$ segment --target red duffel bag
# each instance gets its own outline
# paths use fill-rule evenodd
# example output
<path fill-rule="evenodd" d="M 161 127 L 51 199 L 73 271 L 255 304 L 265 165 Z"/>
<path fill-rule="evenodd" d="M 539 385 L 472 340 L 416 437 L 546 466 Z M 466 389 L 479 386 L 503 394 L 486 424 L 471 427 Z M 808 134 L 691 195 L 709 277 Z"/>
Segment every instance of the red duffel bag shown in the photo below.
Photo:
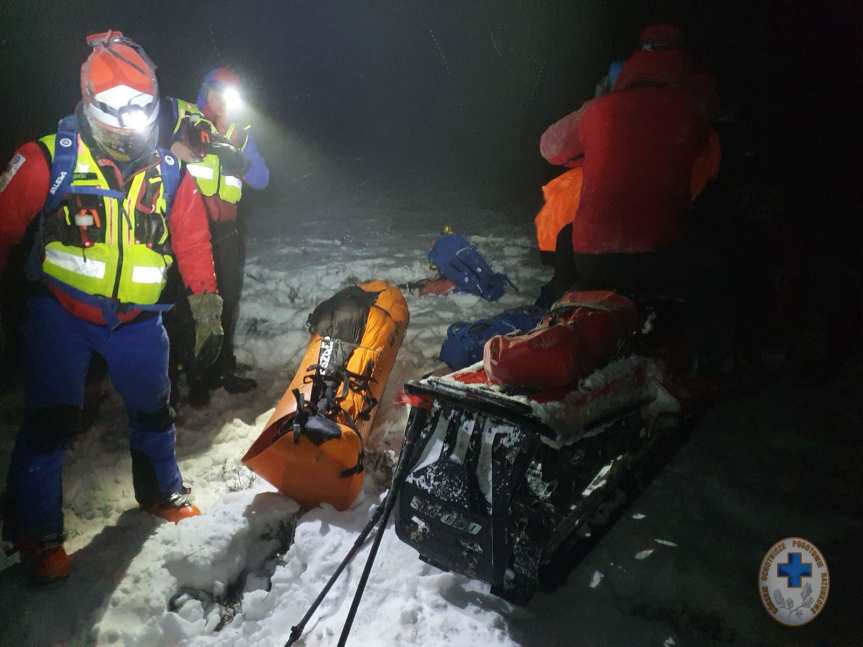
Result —
<path fill-rule="evenodd" d="M 631 300 L 611 291 L 570 291 L 553 305 L 549 313 L 533 331 L 520 336 L 495 336 L 485 344 L 483 364 L 491 383 L 538 390 L 555 389 L 574 385 L 577 381 L 613 358 L 623 340 L 636 330 L 639 320 L 637 308 Z"/>

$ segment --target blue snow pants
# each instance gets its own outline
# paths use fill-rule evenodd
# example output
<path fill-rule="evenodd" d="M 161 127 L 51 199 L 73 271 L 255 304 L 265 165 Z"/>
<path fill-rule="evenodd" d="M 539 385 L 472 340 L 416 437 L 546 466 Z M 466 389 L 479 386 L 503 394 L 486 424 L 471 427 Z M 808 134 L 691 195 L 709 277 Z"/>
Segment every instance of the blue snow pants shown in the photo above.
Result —
<path fill-rule="evenodd" d="M 65 447 L 80 425 L 86 377 L 92 353 L 99 353 L 106 361 L 111 382 L 124 401 L 128 416 L 135 496 L 142 505 L 156 503 L 164 496 L 180 490 L 182 485 L 174 450 L 176 432 L 169 403 L 170 383 L 168 376 L 168 339 L 160 315 L 150 314 L 111 330 L 108 326 L 92 324 L 71 314 L 53 297 L 45 295 L 28 300 L 23 352 L 27 403 L 25 419 L 17 436 L 11 459 L 7 492 L 11 497 L 13 540 L 50 538 L 63 535 L 61 474 Z"/>

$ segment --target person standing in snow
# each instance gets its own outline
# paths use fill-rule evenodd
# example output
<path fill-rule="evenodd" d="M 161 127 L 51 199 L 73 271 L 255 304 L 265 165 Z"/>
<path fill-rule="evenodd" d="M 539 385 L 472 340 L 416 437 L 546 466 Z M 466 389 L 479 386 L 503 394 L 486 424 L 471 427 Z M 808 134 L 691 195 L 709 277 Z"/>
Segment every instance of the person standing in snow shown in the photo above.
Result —
<path fill-rule="evenodd" d="M 189 171 L 195 178 L 206 205 L 211 233 L 218 286 L 224 301 L 222 324 L 225 334 L 221 355 L 211 367 L 200 371 L 188 355 L 186 342 L 193 330 L 191 314 L 182 291 L 177 296 L 177 306 L 168 318 L 168 328 L 172 342 L 172 377 L 177 397 L 178 363 L 184 365 L 189 383 L 188 402 L 198 408 L 210 402 L 210 390 L 222 386 L 230 393 L 243 393 L 256 387 L 255 380 L 237 374 L 234 340 L 243 285 L 246 245 L 246 229 L 237 212 L 244 184 L 261 191 L 269 183 L 269 170 L 257 147 L 249 125 L 238 125 L 236 119 L 243 114 L 239 78 L 230 68 L 220 67 L 209 72 L 203 82 L 195 104 L 177 99 L 167 99 L 168 110 L 164 110 L 163 131 L 170 136 L 170 149 L 188 164 Z"/>
<path fill-rule="evenodd" d="M 92 354 L 101 355 L 127 409 L 135 497 L 144 510 L 174 522 L 199 514 L 183 483 L 175 455 L 175 428 L 169 403 L 168 346 L 160 302 L 168 270 L 176 259 L 183 281 L 192 294 L 189 299 L 196 327 L 194 350 L 199 362 L 213 361 L 221 344 L 222 298 L 218 295 L 205 207 L 192 177 L 181 174 L 179 160 L 156 146 L 159 101 L 155 67 L 139 45 L 116 30 L 88 36 L 91 52 L 81 68 L 82 100 L 73 114 L 60 121 L 56 132 L 19 148 L 0 180 L 0 270 L 11 247 L 19 243 L 32 223 L 37 232 L 27 272 L 33 284 L 27 307 L 24 336 L 26 411 L 11 457 L 4 508 L 3 538 L 19 551 L 31 577 L 42 582 L 68 577 L 71 563 L 64 549 L 61 472 L 65 447 L 78 429 L 82 412 L 85 378 Z"/>
<path fill-rule="evenodd" d="M 651 25 L 642 32 L 639 50 L 625 62 L 610 94 L 595 99 L 550 126 L 541 137 L 540 154 L 551 164 L 566 166 L 583 157 L 583 183 L 581 199 L 572 226 L 571 244 L 578 288 L 614 289 L 632 293 L 676 295 L 689 292 L 686 274 L 693 271 L 694 254 L 684 245 L 685 217 L 696 186 L 703 187 L 695 178 L 715 176 L 718 165 L 718 151 L 711 152 L 711 132 L 701 97 L 692 89 L 690 56 L 682 49 L 682 34 L 675 26 Z M 544 296 L 553 301 L 572 285 L 547 285 Z"/>

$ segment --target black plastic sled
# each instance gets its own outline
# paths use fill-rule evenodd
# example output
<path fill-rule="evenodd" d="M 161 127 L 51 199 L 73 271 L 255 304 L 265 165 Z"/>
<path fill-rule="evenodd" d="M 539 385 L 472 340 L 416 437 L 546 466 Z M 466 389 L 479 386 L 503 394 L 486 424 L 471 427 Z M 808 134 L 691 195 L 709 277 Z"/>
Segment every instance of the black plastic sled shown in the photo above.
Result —
<path fill-rule="evenodd" d="M 615 361 L 582 380 L 578 388 L 557 399 L 543 401 L 506 393 L 487 383 L 469 383 L 483 374 L 479 364 L 443 377 L 430 377 L 404 385 L 413 410 L 407 431 L 418 437 L 416 458 L 399 493 L 395 522 L 398 538 L 415 548 L 423 560 L 439 568 L 488 582 L 493 593 L 516 604 L 526 604 L 538 588 L 554 588 L 668 460 L 686 435 L 680 403 L 664 385 L 666 377 L 662 361 L 634 356 Z"/>

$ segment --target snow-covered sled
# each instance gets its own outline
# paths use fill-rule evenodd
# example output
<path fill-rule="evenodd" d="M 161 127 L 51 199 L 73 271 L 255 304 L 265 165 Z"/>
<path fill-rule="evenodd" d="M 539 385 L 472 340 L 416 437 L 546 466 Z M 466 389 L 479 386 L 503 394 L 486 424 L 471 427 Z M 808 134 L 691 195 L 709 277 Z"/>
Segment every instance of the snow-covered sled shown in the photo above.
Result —
<path fill-rule="evenodd" d="M 412 407 L 408 431 L 418 438 L 417 458 L 400 490 L 396 511 L 396 531 L 401 540 L 414 547 L 425 562 L 491 583 L 493 592 L 515 603 L 526 603 L 540 584 L 550 584 L 580 557 L 667 460 L 685 434 L 680 402 L 668 391 L 669 377 L 665 361 L 626 353 L 583 378 L 577 388 L 555 398 L 521 395 L 490 383 L 481 363 L 441 377 L 430 377 L 405 384 L 406 399 Z"/>

